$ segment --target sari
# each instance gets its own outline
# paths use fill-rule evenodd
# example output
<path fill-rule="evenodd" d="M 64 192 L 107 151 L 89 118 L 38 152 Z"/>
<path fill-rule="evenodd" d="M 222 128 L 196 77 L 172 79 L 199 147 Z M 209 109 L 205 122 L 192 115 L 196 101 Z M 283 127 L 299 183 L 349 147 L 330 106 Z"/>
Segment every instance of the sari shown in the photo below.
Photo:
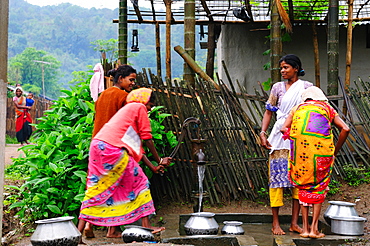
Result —
<path fill-rule="evenodd" d="M 153 214 L 155 210 L 150 191 L 148 179 L 139 165 L 128 153 L 125 149 L 116 147 L 98 139 L 94 139 L 91 143 L 89 161 L 89 167 L 87 183 L 87 189 L 82 204 L 79 218 L 97 226 L 117 226 L 132 223 L 143 217 Z"/>
<path fill-rule="evenodd" d="M 21 143 L 27 141 L 30 137 L 32 133 L 32 128 L 30 124 L 32 123 L 32 119 L 27 109 L 22 109 L 15 107 L 16 121 L 16 136 L 17 140 Z M 14 98 L 13 96 L 13 100 L 17 105 L 22 106 L 26 106 L 26 99 L 23 95 L 19 97 L 15 96 Z"/>
<path fill-rule="evenodd" d="M 142 158 L 143 153 L 142 140 L 152 139 L 150 123 L 145 105 L 150 101 L 151 90 L 146 88 L 141 88 L 131 92 L 127 98 L 127 105 L 122 108 L 105 124 L 92 141 L 90 146 L 87 184 L 85 196 L 82 202 L 79 219 L 84 220 L 92 224 L 100 226 L 118 226 L 132 223 L 155 212 L 155 208 L 150 192 L 148 179 L 144 172 L 138 163 Z"/>
<path fill-rule="evenodd" d="M 293 109 L 291 113 L 293 116 L 290 132 L 290 140 L 291 150 L 289 166 L 289 178 L 292 184 L 299 189 L 299 200 L 304 203 L 313 204 L 321 203 L 325 200 L 334 161 L 334 154 L 335 148 L 333 140 L 333 135 L 331 129 L 331 124 L 337 114 L 333 108 L 325 102 L 314 100 L 302 103 L 297 107 Z"/>

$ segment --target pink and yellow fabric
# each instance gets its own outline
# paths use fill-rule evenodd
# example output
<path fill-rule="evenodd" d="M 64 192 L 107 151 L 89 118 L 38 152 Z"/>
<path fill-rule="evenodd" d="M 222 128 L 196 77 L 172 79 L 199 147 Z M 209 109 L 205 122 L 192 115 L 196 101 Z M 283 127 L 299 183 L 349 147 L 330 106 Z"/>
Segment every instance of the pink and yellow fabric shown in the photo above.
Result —
<path fill-rule="evenodd" d="M 333 141 L 333 135 L 331 131 L 331 124 L 334 118 L 337 114 L 333 108 L 325 102 L 312 100 L 300 104 L 291 111 L 293 118 L 290 133 L 290 141 L 291 145 L 290 160 L 288 168 L 289 178 L 292 184 L 299 189 L 299 201 L 312 204 L 322 203 L 325 198 L 330 180 L 330 175 L 334 161 L 334 153 L 335 147 Z"/>
<path fill-rule="evenodd" d="M 144 105 L 148 103 L 149 102 L 152 91 L 151 89 L 145 88 L 141 88 L 134 90 L 129 93 L 126 99 L 126 103 L 130 103 L 135 102 L 144 104 Z"/>
<path fill-rule="evenodd" d="M 124 149 L 118 148 L 100 140 L 94 138 L 90 148 L 88 178 L 87 176 L 87 189 L 82 204 L 79 218 L 98 226 L 116 226 L 133 223 L 143 217 L 153 214 L 155 210 L 150 191 L 148 179 L 139 165 Z"/>

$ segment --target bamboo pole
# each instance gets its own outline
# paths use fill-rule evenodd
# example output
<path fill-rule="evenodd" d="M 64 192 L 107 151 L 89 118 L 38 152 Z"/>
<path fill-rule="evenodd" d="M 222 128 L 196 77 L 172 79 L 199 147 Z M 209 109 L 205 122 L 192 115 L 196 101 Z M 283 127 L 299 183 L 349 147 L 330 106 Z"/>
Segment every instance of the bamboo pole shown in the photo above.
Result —
<path fill-rule="evenodd" d="M 171 22 L 172 18 L 171 13 L 171 7 L 172 1 L 170 0 L 164 0 L 164 1 L 166 8 L 166 80 L 168 79 L 171 83 Z"/>
<path fill-rule="evenodd" d="M 327 91 L 328 95 L 338 95 L 338 77 L 339 73 L 338 69 L 339 57 L 339 16 L 338 18 L 339 11 L 338 4 L 338 0 L 329 0 L 328 21 L 328 39 L 327 43 L 328 65 L 328 82 Z"/>
<path fill-rule="evenodd" d="M 185 61 L 197 74 L 207 81 L 212 83 L 217 90 L 219 90 L 219 85 L 214 82 L 196 63 L 182 47 L 178 45 L 179 46 L 175 46 L 174 49 Z"/>
<path fill-rule="evenodd" d="M 280 81 L 281 79 L 279 63 L 279 60 L 281 56 L 282 50 L 281 29 L 281 21 L 279 16 L 278 9 L 276 3 L 276 1 L 272 1 L 271 11 L 271 15 L 270 20 L 271 18 L 270 40 L 270 45 L 271 53 L 270 57 L 271 65 L 271 79 L 272 83 L 274 83 Z"/>
<path fill-rule="evenodd" d="M 185 0 L 184 5 L 184 46 L 185 50 L 194 61 L 195 59 L 195 0 Z M 195 74 L 190 65 L 185 62 L 184 63 L 184 81 L 194 88 L 195 86 Z"/>
<path fill-rule="evenodd" d="M 313 37 L 314 58 L 315 74 L 315 82 L 316 86 L 320 88 L 321 87 L 320 78 L 320 66 L 319 53 L 319 49 L 317 31 L 317 27 L 316 23 L 312 23 Z"/>
<path fill-rule="evenodd" d="M 155 27 L 156 45 L 156 51 L 157 69 L 157 75 L 160 77 L 162 77 L 161 60 L 160 43 L 160 27 L 159 22 L 156 22 Z"/>
<path fill-rule="evenodd" d="M 5 151 L 5 143 L 6 119 L 7 91 L 7 80 L 8 40 L 9 9 L 9 0 L 1 0 L 0 3 L 0 60 L 0 110 L 0 172 L 0 221 L 3 222 L 3 211 L 4 189 L 4 185 Z M 0 225 L 0 235 L 2 235 L 3 227 L 1 222 Z"/>
<path fill-rule="evenodd" d="M 127 0 L 120 0 L 119 5 L 119 20 L 118 49 L 118 59 L 121 64 L 127 64 Z"/>
<path fill-rule="evenodd" d="M 206 73 L 212 80 L 214 77 L 214 66 L 215 50 L 216 46 L 215 39 L 215 25 L 214 23 L 210 21 L 210 22 L 208 25 L 208 31 L 207 50 L 207 54 L 206 69 Z"/>
<path fill-rule="evenodd" d="M 350 85 L 351 68 L 352 58 L 352 46 L 353 28 L 352 24 L 353 14 L 353 4 L 354 0 L 348 0 L 348 17 L 347 36 L 347 43 L 346 62 L 345 85 L 345 93 L 348 93 L 348 89 Z M 344 115 L 347 115 L 348 107 L 347 109 L 348 106 L 346 102 L 344 102 L 343 107 L 343 111 Z"/>

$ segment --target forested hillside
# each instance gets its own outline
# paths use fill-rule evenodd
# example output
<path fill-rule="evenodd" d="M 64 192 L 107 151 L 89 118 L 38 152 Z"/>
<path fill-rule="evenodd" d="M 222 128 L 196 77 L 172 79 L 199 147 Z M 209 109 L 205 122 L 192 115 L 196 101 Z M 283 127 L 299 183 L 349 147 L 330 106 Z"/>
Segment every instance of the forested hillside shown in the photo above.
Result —
<path fill-rule="evenodd" d="M 23 52 L 28 48 L 33 48 L 38 52 L 47 52 L 42 55 L 49 55 L 57 59 L 57 61 L 52 60 L 52 64 L 61 62 L 53 68 L 59 68 L 60 72 L 55 72 L 56 80 L 60 86 L 64 86 L 71 80 L 73 71 L 79 71 L 86 70 L 86 66 L 93 66 L 100 61 L 100 53 L 94 50 L 91 42 L 98 40 L 118 39 L 118 24 L 115 24 L 111 21 L 118 18 L 118 9 L 114 10 L 106 9 L 88 9 L 66 3 L 55 6 L 46 6 L 42 7 L 30 4 L 22 0 L 10 0 L 9 15 L 9 58 L 10 60 Z M 128 47 L 131 48 L 131 37 L 132 29 L 138 29 L 139 33 L 139 44 L 140 52 L 129 54 L 128 62 L 133 65 L 136 69 L 149 68 L 154 72 L 156 67 L 155 42 L 155 34 L 154 25 L 146 24 L 129 24 Z M 173 51 L 172 56 L 172 77 L 181 77 L 183 66 L 182 58 L 178 54 Z M 172 26 L 172 38 L 171 42 L 173 47 L 179 45 L 183 46 L 183 25 Z M 165 74 L 165 25 L 161 26 L 162 64 L 163 74 Z M 197 60 L 201 66 L 205 66 L 205 50 L 197 50 Z M 16 73 L 17 69 L 15 69 L 18 63 L 14 63 L 14 58 L 13 62 L 9 62 L 10 75 Z M 40 64 L 34 63 L 30 63 L 26 65 L 33 67 L 31 70 L 40 69 Z M 16 62 L 21 62 L 23 58 L 18 57 Z M 45 74 L 49 68 L 45 65 Z M 45 86 L 52 86 L 47 83 L 45 80 Z M 22 84 L 22 75 L 19 80 Z M 51 90 L 51 88 L 46 88 L 46 91 Z M 197 41 L 196 47 L 200 46 Z"/>

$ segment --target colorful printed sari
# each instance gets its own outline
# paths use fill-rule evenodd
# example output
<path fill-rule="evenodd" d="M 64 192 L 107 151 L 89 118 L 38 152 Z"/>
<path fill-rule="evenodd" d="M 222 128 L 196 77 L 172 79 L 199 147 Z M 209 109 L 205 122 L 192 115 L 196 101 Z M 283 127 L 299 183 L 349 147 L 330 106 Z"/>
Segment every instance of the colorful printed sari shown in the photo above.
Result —
<path fill-rule="evenodd" d="M 16 119 L 16 136 L 17 140 L 21 143 L 27 141 L 30 137 L 32 133 L 32 128 L 30 124 L 32 123 L 32 119 L 30 114 L 29 114 L 28 110 L 15 107 Z M 26 106 L 26 99 L 23 95 L 19 97 L 14 97 L 13 100 L 16 104 L 22 106 Z"/>
<path fill-rule="evenodd" d="M 123 148 L 118 148 L 98 139 L 94 139 L 91 144 L 89 162 L 89 168 L 87 182 L 87 189 L 82 204 L 79 218 L 98 226 L 117 226 L 132 223 L 143 217 L 147 216 L 155 212 L 154 206 L 149 188 L 149 182 L 146 176 L 137 162 L 131 157 L 127 153 Z"/>
<path fill-rule="evenodd" d="M 290 132 L 290 139 L 291 148 L 290 161 L 288 169 L 290 182 L 299 189 L 299 200 L 304 203 L 315 204 L 324 202 L 330 180 L 330 176 L 334 160 L 334 153 L 335 147 L 333 141 L 333 136 L 331 130 L 331 124 L 334 118 L 337 114 L 335 110 L 325 102 L 317 101 L 310 101 L 301 104 L 297 107 L 296 111 L 292 110 L 291 114 L 294 113 Z"/>

